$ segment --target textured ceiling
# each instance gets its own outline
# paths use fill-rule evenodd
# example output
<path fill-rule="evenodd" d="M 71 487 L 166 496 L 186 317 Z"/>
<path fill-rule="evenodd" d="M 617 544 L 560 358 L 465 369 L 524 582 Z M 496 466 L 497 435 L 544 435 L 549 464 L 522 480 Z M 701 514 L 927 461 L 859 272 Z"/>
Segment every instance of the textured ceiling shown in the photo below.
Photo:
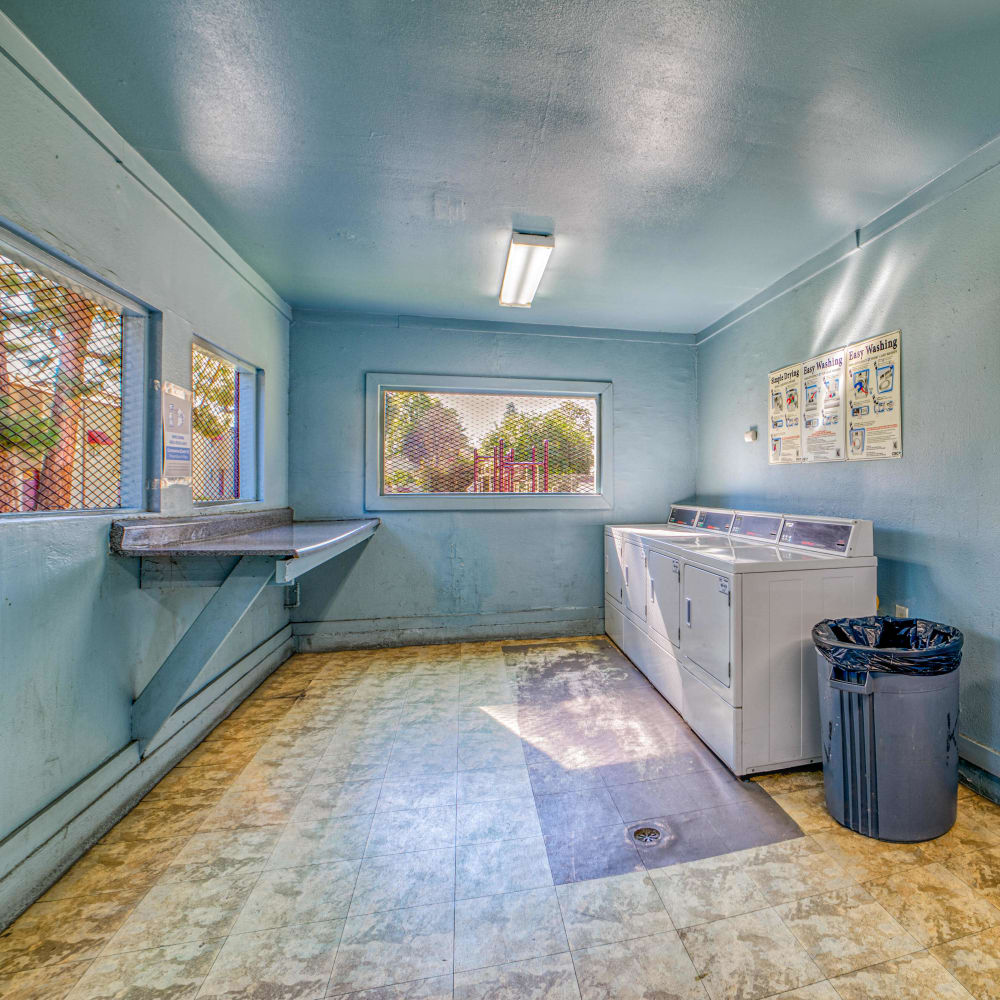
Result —
<path fill-rule="evenodd" d="M 561 0 L 76 0 L 0 0 L 2 8 L 123 135 L 294 305 L 502 320 L 684 331 L 699 330 L 830 243 L 863 224 L 1000 132 L 1000 5 L 994 0 Z M 511 226 L 556 232 L 556 249 L 532 310 L 503 310 L 496 301 Z"/>

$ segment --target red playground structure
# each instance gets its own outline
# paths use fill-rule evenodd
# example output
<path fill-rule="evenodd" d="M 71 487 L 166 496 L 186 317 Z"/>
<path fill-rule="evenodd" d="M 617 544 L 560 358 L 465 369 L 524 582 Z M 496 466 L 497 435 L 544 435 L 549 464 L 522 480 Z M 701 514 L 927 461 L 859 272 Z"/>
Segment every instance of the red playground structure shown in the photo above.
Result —
<path fill-rule="evenodd" d="M 504 440 L 500 439 L 499 443 L 492 449 L 492 456 L 479 453 L 478 449 L 474 449 L 474 471 L 472 492 L 512 493 L 521 492 L 548 492 L 548 469 L 549 443 L 547 439 L 542 443 L 542 460 L 537 460 L 537 446 L 531 446 L 531 459 L 527 461 L 516 461 L 514 446 L 507 453 Z M 486 482 L 480 490 L 480 469 L 486 470 L 489 465 L 490 471 L 486 473 Z M 530 476 L 530 490 L 517 488 Z M 541 490 L 538 489 L 539 471 L 541 475 Z"/>

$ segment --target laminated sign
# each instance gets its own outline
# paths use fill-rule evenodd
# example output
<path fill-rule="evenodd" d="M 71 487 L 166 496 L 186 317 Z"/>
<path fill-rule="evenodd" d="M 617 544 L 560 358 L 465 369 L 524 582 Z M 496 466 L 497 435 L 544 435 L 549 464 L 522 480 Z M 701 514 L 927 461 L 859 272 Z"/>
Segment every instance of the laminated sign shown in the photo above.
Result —
<path fill-rule="evenodd" d="M 844 365 L 845 349 L 841 348 L 810 359 L 802 364 L 803 403 L 802 408 L 802 460 L 807 463 L 841 461 L 845 458 Z"/>
<path fill-rule="evenodd" d="M 845 349 L 847 424 L 847 459 L 851 461 L 902 457 L 900 357 L 901 331 L 896 331 L 850 345 Z"/>
<path fill-rule="evenodd" d="M 802 365 L 796 364 L 769 373 L 769 464 L 793 464 L 801 461 L 802 391 Z"/>
<path fill-rule="evenodd" d="M 163 382 L 161 395 L 163 439 L 162 472 L 161 486 L 191 484 L 192 435 L 191 430 L 191 391 L 175 384 Z"/>

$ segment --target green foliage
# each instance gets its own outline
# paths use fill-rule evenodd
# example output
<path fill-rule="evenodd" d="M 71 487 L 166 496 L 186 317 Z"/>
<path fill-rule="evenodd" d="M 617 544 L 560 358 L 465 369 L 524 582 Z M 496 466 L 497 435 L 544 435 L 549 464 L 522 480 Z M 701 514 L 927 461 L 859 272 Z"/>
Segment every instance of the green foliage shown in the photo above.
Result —
<path fill-rule="evenodd" d="M 46 454 L 59 443 L 61 432 L 58 399 L 71 402 L 120 393 L 122 356 L 121 317 L 116 311 L 96 305 L 79 294 L 0 255 L 0 386 L 7 391 L 0 398 L 0 449 L 21 454 L 34 462 L 44 463 Z M 0 490 L 9 495 L 13 487 L 0 483 Z"/>
<path fill-rule="evenodd" d="M 19 450 L 35 458 L 42 458 L 47 450 L 55 446 L 59 439 L 59 430 L 51 416 L 36 407 L 22 406 L 16 409 L 10 396 L 0 396 L 0 449 L 8 451 Z"/>
<path fill-rule="evenodd" d="M 192 354 L 192 424 L 194 429 L 206 438 L 214 439 L 232 431 L 235 426 L 236 374 L 234 367 L 223 359 L 194 347 Z"/>
<path fill-rule="evenodd" d="M 471 485 L 473 477 L 472 447 L 458 412 L 427 393 L 393 391 L 385 395 L 384 482 L 389 492 L 463 492 Z"/>
<path fill-rule="evenodd" d="M 595 436 L 590 410 L 571 400 L 565 400 L 554 409 L 541 413 L 518 413 L 510 404 L 499 425 L 485 437 L 479 451 L 492 454 L 492 449 L 502 441 L 507 452 L 513 447 L 516 461 L 530 461 L 532 447 L 536 447 L 536 459 L 541 462 L 543 441 L 549 441 L 549 473 L 589 474 L 593 471 Z"/>

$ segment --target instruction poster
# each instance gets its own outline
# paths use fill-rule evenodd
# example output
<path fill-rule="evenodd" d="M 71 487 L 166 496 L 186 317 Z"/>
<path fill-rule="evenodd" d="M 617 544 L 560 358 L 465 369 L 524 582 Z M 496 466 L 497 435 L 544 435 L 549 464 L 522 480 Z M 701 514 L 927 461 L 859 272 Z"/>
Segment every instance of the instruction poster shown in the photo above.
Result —
<path fill-rule="evenodd" d="M 900 356 L 901 332 L 899 330 L 850 345 L 844 350 L 847 373 L 847 459 L 851 461 L 896 458 L 902 457 Z"/>
<path fill-rule="evenodd" d="M 801 461 L 801 415 L 802 365 L 796 364 L 769 373 L 769 464 L 793 464 Z"/>
<path fill-rule="evenodd" d="M 191 391 L 169 382 L 163 382 L 161 395 L 162 405 L 163 448 L 162 465 L 162 485 L 184 484 L 189 485 L 191 481 L 191 450 L 192 446 L 191 423 Z"/>
<path fill-rule="evenodd" d="M 802 460 L 807 463 L 841 461 L 845 458 L 844 370 L 845 349 L 841 348 L 810 359 L 802 364 L 803 399 L 802 408 Z"/>

